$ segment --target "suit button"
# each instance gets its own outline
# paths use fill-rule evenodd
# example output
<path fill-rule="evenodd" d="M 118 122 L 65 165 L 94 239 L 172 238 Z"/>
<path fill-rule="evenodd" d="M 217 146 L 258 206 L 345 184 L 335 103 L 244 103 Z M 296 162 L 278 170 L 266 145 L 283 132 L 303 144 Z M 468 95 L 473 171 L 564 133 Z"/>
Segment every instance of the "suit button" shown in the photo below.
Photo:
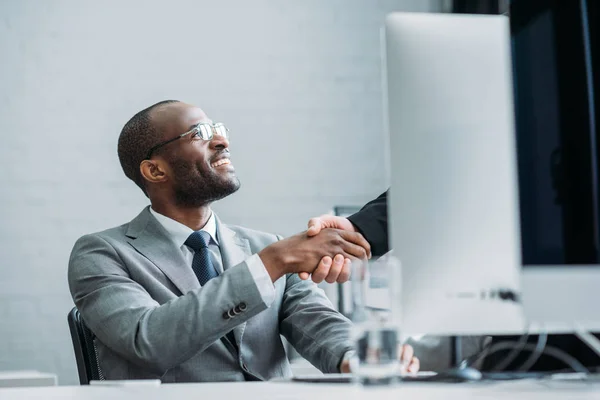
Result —
<path fill-rule="evenodd" d="M 226 318 L 226 320 L 231 318 L 228 313 L 229 312 L 224 312 L 222 316 L 225 320 Z"/>
<path fill-rule="evenodd" d="M 235 315 L 234 311 L 235 310 L 231 309 L 227 311 L 227 313 L 229 317 L 229 318 L 233 318 Z"/>
<path fill-rule="evenodd" d="M 239 302 L 238 306 L 241 311 L 245 311 L 247 308 L 247 306 L 245 302 L 241 302 L 240 304 Z"/>

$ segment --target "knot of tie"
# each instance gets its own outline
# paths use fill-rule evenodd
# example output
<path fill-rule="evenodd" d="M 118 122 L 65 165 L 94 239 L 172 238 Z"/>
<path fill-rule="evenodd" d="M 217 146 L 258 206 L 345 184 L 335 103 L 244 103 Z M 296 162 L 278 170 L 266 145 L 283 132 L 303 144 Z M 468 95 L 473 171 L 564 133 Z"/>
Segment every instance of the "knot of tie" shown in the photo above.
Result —
<path fill-rule="evenodd" d="M 205 231 L 195 231 L 189 236 L 185 242 L 185 244 L 191 248 L 195 251 L 208 247 L 208 244 L 210 240 L 210 234 Z"/>

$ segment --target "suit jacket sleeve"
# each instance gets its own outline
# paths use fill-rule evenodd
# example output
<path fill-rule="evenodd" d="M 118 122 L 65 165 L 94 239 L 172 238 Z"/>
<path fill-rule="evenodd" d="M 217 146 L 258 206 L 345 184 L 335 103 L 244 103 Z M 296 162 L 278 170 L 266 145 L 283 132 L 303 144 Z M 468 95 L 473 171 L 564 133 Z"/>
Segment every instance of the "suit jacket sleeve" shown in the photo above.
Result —
<path fill-rule="evenodd" d="M 189 292 L 162 305 L 157 303 L 142 286 L 131 277 L 126 266 L 113 246 L 100 235 L 87 235 L 77 241 L 71 255 L 68 274 L 70 289 L 75 303 L 89 327 L 103 343 L 126 359 L 159 375 L 184 362 L 223 336 L 235 326 L 244 322 L 267 308 L 273 302 L 273 293 L 263 293 L 254 281 L 247 264 L 249 259 L 226 271 L 218 277 L 211 280 L 203 287 Z M 243 302 L 248 308 L 234 318 L 226 319 L 223 314 Z"/>
<path fill-rule="evenodd" d="M 372 256 L 380 256 L 389 251 L 388 234 L 387 209 L 387 191 L 378 197 L 365 205 L 361 210 L 348 218 L 357 228 L 371 246 Z"/>
<path fill-rule="evenodd" d="M 287 274 L 286 279 L 286 286 L 280 314 L 280 332 L 302 356 L 324 373 L 339 373 L 339 366 L 345 353 L 354 347 L 350 336 L 354 325 L 335 309 L 323 291 L 311 280 L 301 280 L 297 274 Z"/>

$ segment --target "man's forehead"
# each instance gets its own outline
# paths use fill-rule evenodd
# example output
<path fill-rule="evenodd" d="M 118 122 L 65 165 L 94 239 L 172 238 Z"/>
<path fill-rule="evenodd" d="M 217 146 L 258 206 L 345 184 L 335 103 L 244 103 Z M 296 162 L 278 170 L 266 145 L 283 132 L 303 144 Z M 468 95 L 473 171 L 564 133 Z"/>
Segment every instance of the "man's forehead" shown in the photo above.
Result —
<path fill-rule="evenodd" d="M 166 104 L 156 109 L 153 118 L 158 123 L 162 125 L 172 127 L 180 130 L 183 129 L 187 130 L 201 122 L 212 122 L 204 112 L 198 107 L 184 103 L 169 103 L 171 104 Z"/>

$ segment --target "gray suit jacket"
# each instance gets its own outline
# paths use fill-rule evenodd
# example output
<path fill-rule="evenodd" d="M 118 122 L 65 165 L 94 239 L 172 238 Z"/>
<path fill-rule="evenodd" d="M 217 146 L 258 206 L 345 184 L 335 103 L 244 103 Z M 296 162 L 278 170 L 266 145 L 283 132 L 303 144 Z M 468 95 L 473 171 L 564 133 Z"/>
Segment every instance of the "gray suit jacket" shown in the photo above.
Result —
<path fill-rule="evenodd" d="M 100 366 L 107 379 L 131 379 L 158 378 L 165 382 L 231 381 L 244 380 L 244 371 L 263 380 L 292 375 L 280 335 L 286 337 L 299 353 L 323 372 L 335 372 L 344 353 L 351 348 L 350 335 L 351 323 L 335 311 L 323 292 L 313 282 L 300 280 L 296 274 L 283 277 L 274 283 L 275 297 L 260 292 L 244 260 L 280 238 L 274 235 L 222 224 L 217 218 L 217 229 L 224 271 L 201 288 L 190 266 L 162 226 L 145 208 L 132 222 L 102 232 L 84 236 L 76 242 L 70 258 L 68 275 L 71 294 L 86 323 L 95 334 Z M 219 339 L 233 329 L 239 353 Z"/>

